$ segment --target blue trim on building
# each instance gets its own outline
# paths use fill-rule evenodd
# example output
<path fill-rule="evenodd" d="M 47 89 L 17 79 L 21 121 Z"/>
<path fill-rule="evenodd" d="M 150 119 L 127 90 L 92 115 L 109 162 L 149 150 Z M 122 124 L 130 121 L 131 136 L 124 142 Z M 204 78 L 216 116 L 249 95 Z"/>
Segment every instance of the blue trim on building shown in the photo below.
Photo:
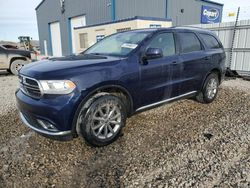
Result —
<path fill-rule="evenodd" d="M 207 3 L 218 5 L 221 6 L 224 6 L 224 4 L 223 4 L 209 0 L 199 0 Z"/>
<path fill-rule="evenodd" d="M 168 18 L 168 0 L 166 0 L 166 4 L 165 8 L 166 10 L 165 9 L 166 13 L 166 18 Z"/>
<path fill-rule="evenodd" d="M 116 0 L 112 0 L 111 3 L 111 12 L 112 20 L 115 21 L 116 19 Z"/>
<path fill-rule="evenodd" d="M 68 21 L 68 34 L 69 48 L 70 53 L 73 53 L 72 36 L 71 27 L 71 19 L 73 18 L 69 18 Z"/>
<path fill-rule="evenodd" d="M 159 21 L 172 21 L 172 19 L 167 18 L 163 18 L 149 17 L 135 16 L 135 17 L 124 19 L 114 21 L 106 22 L 98 24 L 90 25 L 81 27 L 77 27 L 73 29 L 78 29 L 91 27 L 105 25 L 110 24 L 123 22 L 137 20 L 144 20 Z"/>
<path fill-rule="evenodd" d="M 48 49 L 48 55 L 54 56 L 53 55 L 52 41 L 51 28 L 51 23 L 48 24 L 49 39 L 49 43 L 48 44 L 50 45 L 47 45 Z"/>

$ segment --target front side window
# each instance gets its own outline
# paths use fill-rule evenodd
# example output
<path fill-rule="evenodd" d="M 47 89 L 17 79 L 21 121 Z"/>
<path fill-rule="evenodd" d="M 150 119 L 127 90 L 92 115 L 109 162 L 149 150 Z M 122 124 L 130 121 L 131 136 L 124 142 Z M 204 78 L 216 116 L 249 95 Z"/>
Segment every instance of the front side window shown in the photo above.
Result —
<path fill-rule="evenodd" d="M 214 36 L 207 34 L 200 34 L 200 35 L 206 44 L 209 49 L 216 49 L 221 48 L 221 46 L 218 41 Z"/>
<path fill-rule="evenodd" d="M 147 48 L 158 48 L 162 49 L 163 53 L 163 56 L 170 56 L 175 54 L 176 52 L 175 44 L 174 35 L 173 33 L 164 33 L 157 35 L 150 43 Z"/>
<path fill-rule="evenodd" d="M 94 45 L 86 51 L 85 50 L 84 54 L 94 54 L 120 56 L 125 56 L 127 55 L 139 45 L 151 32 L 145 32 L 132 32 L 118 33 L 105 38 L 99 42 Z"/>
<path fill-rule="evenodd" d="M 186 33 L 182 32 L 184 33 L 179 33 L 181 49 L 182 54 L 183 53 L 187 53 L 194 52 L 202 50 L 202 47 L 200 42 L 196 35 L 193 33 L 188 33 L 188 32 Z"/>

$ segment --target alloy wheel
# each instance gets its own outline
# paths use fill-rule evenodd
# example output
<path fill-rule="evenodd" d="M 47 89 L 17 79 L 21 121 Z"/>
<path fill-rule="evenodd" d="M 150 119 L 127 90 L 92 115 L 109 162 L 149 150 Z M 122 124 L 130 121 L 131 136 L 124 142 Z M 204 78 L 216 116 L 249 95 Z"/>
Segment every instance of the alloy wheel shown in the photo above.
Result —
<path fill-rule="evenodd" d="M 115 104 L 110 102 L 107 102 L 101 105 L 97 108 L 95 110 L 92 114 L 92 118 L 91 127 L 93 134 L 99 139 L 106 139 L 110 138 L 116 134 L 119 130 L 121 126 L 121 117 L 122 119 L 121 111 L 118 105 Z"/>
<path fill-rule="evenodd" d="M 17 72 L 25 65 L 21 64 L 17 64 L 15 67 L 15 68 Z"/>
<path fill-rule="evenodd" d="M 218 83 L 216 79 L 215 78 L 211 78 L 208 83 L 207 85 L 206 92 L 207 96 L 209 99 L 213 99 L 216 95 L 218 88 Z"/>

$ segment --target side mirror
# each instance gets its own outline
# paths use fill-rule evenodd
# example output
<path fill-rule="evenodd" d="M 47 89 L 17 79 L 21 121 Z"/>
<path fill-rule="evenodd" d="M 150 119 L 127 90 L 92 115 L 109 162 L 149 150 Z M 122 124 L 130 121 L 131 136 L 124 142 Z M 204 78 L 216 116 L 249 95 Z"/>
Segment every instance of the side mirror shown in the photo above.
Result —
<path fill-rule="evenodd" d="M 148 48 L 146 52 L 145 57 L 147 60 L 151 59 L 155 59 L 163 57 L 163 53 L 162 49 L 158 48 Z"/>

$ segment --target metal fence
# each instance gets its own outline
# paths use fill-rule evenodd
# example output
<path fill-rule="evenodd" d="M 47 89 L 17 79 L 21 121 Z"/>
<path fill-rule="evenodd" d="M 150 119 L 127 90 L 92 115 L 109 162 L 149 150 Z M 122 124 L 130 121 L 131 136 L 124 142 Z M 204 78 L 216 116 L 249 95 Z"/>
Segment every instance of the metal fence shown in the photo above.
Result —
<path fill-rule="evenodd" d="M 222 42 L 226 52 L 227 57 L 226 64 L 231 70 L 235 70 L 238 74 L 243 76 L 246 75 L 250 76 L 250 20 L 245 20 L 237 22 L 236 26 L 235 27 L 235 22 L 229 22 L 213 24 L 204 24 L 194 25 L 192 26 L 208 29 L 214 31 L 219 37 Z M 235 31 L 235 36 L 234 34 Z"/>

